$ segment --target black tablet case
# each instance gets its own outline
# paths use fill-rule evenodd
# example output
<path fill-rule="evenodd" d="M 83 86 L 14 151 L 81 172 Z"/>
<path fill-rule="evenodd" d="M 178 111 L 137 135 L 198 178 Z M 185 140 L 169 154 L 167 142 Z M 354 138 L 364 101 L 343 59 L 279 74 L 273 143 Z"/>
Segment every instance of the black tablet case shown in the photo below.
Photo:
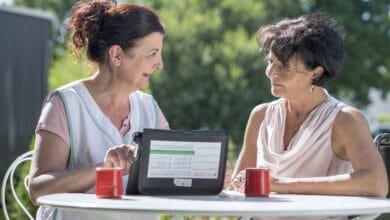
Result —
<path fill-rule="evenodd" d="M 226 131 L 203 130 L 191 131 L 176 131 L 153 129 L 144 129 L 143 133 L 135 133 L 134 141 L 138 144 L 138 154 L 130 170 L 128 182 L 126 189 L 126 194 L 135 194 L 164 195 L 212 195 L 220 193 L 223 188 L 227 156 L 228 144 L 228 136 Z M 221 144 L 218 173 L 217 178 L 204 179 L 206 178 L 199 179 L 195 178 L 189 179 L 191 182 L 191 186 L 179 186 L 174 184 L 174 178 L 147 178 L 150 147 L 151 140 L 166 141 L 202 142 L 217 142 Z"/>

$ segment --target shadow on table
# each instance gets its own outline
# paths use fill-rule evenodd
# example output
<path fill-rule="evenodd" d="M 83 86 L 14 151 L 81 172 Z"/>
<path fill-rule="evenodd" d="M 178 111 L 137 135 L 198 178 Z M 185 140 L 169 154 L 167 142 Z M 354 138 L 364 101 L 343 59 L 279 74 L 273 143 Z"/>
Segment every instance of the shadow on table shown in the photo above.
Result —
<path fill-rule="evenodd" d="M 378 220 L 389 220 L 390 218 L 390 213 L 385 213 L 387 214 L 383 214 L 381 215 L 377 218 L 375 219 Z"/>
<path fill-rule="evenodd" d="M 165 196 L 162 198 L 167 199 L 183 200 L 200 201 L 232 201 L 261 202 L 290 202 L 290 200 L 282 198 L 268 197 L 255 197 L 235 196 L 227 196 L 229 197 L 218 195 L 214 195 L 216 196 Z M 155 196 L 158 197 L 160 196 Z"/>

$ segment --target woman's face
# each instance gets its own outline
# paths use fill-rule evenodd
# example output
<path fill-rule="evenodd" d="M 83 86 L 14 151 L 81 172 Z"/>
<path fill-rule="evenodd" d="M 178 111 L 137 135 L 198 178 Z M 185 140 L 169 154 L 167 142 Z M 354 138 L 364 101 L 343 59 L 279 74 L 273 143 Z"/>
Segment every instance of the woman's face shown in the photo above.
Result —
<path fill-rule="evenodd" d="M 282 97 L 286 98 L 293 97 L 300 94 L 303 92 L 309 91 L 312 84 L 313 75 L 312 71 L 307 69 L 303 63 L 301 58 L 296 53 L 291 57 L 287 64 L 283 65 L 281 61 L 270 51 L 266 58 L 267 63 L 266 72 L 266 76 L 270 79 L 271 85 L 271 91 L 274 97 Z"/>
<path fill-rule="evenodd" d="M 163 44 L 163 35 L 158 32 L 154 32 L 139 40 L 136 44 L 136 46 L 125 52 L 124 55 L 123 65 L 121 65 L 121 73 L 119 77 L 138 89 L 148 87 L 149 83 L 149 77 L 153 74 L 155 70 L 162 69 L 163 67 L 163 63 L 161 55 L 161 52 Z"/>

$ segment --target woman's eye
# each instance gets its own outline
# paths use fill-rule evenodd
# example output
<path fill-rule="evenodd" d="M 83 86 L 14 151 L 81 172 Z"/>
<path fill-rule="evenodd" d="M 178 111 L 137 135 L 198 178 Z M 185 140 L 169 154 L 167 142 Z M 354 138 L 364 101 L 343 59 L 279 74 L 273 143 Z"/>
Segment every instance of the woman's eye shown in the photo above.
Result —
<path fill-rule="evenodd" d="M 158 54 L 156 53 L 152 53 L 154 54 L 150 54 L 149 57 L 154 57 Z"/>
<path fill-rule="evenodd" d="M 273 60 L 271 59 L 266 58 L 263 60 L 267 63 L 272 64 L 273 62 Z"/>

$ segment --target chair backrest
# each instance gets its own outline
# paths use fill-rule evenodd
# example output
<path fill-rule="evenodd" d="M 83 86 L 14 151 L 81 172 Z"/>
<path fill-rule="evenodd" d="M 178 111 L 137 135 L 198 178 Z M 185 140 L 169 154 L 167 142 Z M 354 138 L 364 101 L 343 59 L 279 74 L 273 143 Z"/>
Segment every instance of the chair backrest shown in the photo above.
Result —
<path fill-rule="evenodd" d="M 14 188 L 14 174 L 19 165 L 27 161 L 31 161 L 33 152 L 32 150 L 21 155 L 14 160 L 9 167 L 6 172 L 3 179 L 1 189 L 1 199 L 3 212 L 6 220 L 9 220 L 8 209 L 7 211 L 6 200 L 6 191 L 8 179 L 12 194 L 14 198 L 18 204 L 22 209 L 29 219 L 34 219 L 34 218 L 20 200 L 17 195 Z M 28 174 L 23 180 L 26 191 L 28 191 Z"/>
<path fill-rule="evenodd" d="M 390 183 L 390 133 L 380 133 L 374 138 L 374 142 L 380 152 L 385 164 L 387 172 L 388 180 Z M 389 199 L 390 195 L 390 191 L 389 194 L 387 196 Z"/>

